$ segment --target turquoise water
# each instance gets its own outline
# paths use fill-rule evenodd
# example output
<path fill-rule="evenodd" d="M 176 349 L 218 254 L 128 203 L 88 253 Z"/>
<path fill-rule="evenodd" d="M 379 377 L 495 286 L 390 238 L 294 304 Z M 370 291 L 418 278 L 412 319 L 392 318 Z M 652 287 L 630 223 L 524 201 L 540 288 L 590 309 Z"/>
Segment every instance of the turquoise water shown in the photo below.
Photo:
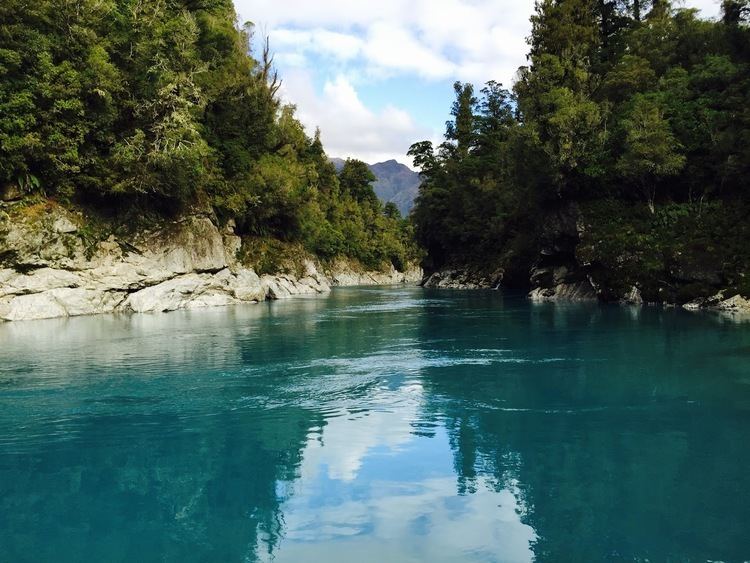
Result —
<path fill-rule="evenodd" d="M 0 562 L 155 561 L 399 562 L 404 561 L 738 561 L 750 559 L 750 325 L 678 311 L 573 305 L 539 305 L 489 292 L 427 292 L 417 289 L 341 289 L 326 297 L 233 308 L 161 315 L 113 316 L 0 325 Z"/>

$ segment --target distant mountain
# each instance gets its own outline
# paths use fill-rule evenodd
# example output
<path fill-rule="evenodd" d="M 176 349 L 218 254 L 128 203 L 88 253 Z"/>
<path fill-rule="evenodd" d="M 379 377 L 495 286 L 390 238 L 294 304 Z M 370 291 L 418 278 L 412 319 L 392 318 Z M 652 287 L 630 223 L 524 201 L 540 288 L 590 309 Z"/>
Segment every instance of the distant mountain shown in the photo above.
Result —
<path fill-rule="evenodd" d="M 339 158 L 333 157 L 335 158 L 329 158 L 330 162 L 335 166 L 337 172 L 341 171 L 345 163 L 345 159 Z"/>
<path fill-rule="evenodd" d="M 368 165 L 377 179 L 373 186 L 376 193 L 383 203 L 394 202 L 404 216 L 408 215 L 414 204 L 414 200 L 418 194 L 418 189 L 421 181 L 418 173 L 395 160 L 389 161 Z M 338 172 L 343 167 L 345 160 L 340 158 L 330 158 Z"/>
<path fill-rule="evenodd" d="M 378 180 L 374 183 L 375 192 L 383 202 L 394 202 L 404 216 L 408 215 L 414 204 L 421 181 L 419 174 L 395 160 L 391 160 L 369 166 Z"/>

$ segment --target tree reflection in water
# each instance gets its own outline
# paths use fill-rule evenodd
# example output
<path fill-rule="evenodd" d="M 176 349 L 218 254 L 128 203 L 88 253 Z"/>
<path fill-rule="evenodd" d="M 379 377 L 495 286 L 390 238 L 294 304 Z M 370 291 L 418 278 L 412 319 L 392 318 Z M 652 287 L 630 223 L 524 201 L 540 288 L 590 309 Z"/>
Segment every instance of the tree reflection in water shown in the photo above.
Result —
<path fill-rule="evenodd" d="M 672 311 L 531 304 L 494 293 L 430 293 L 415 289 L 339 290 L 332 297 L 190 313 L 78 319 L 0 325 L 5 357 L 0 376 L 0 560 L 125 561 L 471 560 L 741 559 L 750 519 L 746 504 L 750 399 L 750 336 L 745 328 Z"/>

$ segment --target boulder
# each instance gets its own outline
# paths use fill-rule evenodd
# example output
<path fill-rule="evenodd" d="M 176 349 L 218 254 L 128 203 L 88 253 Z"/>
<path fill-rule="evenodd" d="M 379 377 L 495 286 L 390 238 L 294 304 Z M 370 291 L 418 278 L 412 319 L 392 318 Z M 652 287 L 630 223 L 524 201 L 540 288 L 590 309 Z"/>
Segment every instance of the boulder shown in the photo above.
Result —
<path fill-rule="evenodd" d="M 722 301 L 715 307 L 719 310 L 732 313 L 750 314 L 750 300 L 739 295 L 733 297 Z"/>
<path fill-rule="evenodd" d="M 627 294 L 622 298 L 622 303 L 626 304 L 635 305 L 641 305 L 645 302 L 642 297 L 641 292 L 637 286 L 633 286 Z"/>
<path fill-rule="evenodd" d="M 598 298 L 596 290 L 589 280 L 583 280 L 578 282 L 568 283 L 563 283 L 547 288 L 537 288 L 531 291 L 528 296 L 532 301 L 537 302 L 574 301 L 596 301 Z"/>
<path fill-rule="evenodd" d="M 227 264 L 225 247 L 223 239 L 217 228 L 208 218 L 191 216 L 160 231 L 148 234 L 144 239 L 136 242 L 135 247 L 140 249 L 145 256 L 155 261 L 160 268 L 178 274 L 185 274 L 191 272 L 216 272 L 226 268 Z"/>
<path fill-rule="evenodd" d="M 261 286 L 269 299 L 283 299 L 298 295 L 307 295 L 324 294 L 330 292 L 330 287 L 327 282 L 311 277 L 305 277 L 298 280 L 292 276 L 286 275 L 277 276 L 265 275 L 261 277 Z"/>
<path fill-rule="evenodd" d="M 239 301 L 245 302 L 260 301 L 264 301 L 267 295 L 266 291 L 262 285 L 260 277 L 252 270 L 248 269 L 240 269 L 237 273 L 230 287 L 233 296 Z"/>
<path fill-rule="evenodd" d="M 19 200 L 24 197 L 24 193 L 21 189 L 17 184 L 8 183 L 0 188 L 0 200 L 7 202 Z"/>
<path fill-rule="evenodd" d="M 188 303 L 195 300 L 196 296 L 205 293 L 211 284 L 211 276 L 193 273 L 174 278 L 159 284 L 140 290 L 129 295 L 120 308 L 125 311 L 139 313 L 172 311 L 183 308 L 187 308 Z"/>
<path fill-rule="evenodd" d="M 57 218 L 54 221 L 52 228 L 56 233 L 63 234 L 67 234 L 74 233 L 78 231 L 78 227 L 67 217 L 62 215 Z"/>
<path fill-rule="evenodd" d="M 14 295 L 0 299 L 0 319 L 7 321 L 15 321 L 41 319 L 68 316 L 68 312 L 64 306 L 50 293 L 36 293 L 38 294 Z"/>

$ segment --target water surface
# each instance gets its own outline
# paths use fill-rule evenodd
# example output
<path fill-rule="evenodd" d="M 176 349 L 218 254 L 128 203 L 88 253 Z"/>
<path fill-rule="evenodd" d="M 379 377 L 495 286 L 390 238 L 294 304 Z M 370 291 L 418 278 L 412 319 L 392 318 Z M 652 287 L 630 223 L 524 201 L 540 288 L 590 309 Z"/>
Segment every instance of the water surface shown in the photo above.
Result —
<path fill-rule="evenodd" d="M 740 561 L 750 559 L 750 325 L 687 312 L 580 305 L 536 305 L 492 292 L 432 292 L 415 289 L 340 289 L 330 296 L 234 308 L 155 315 L 109 316 L 0 325 L 0 561 L 267 561 L 288 562 L 475 561 Z"/>

